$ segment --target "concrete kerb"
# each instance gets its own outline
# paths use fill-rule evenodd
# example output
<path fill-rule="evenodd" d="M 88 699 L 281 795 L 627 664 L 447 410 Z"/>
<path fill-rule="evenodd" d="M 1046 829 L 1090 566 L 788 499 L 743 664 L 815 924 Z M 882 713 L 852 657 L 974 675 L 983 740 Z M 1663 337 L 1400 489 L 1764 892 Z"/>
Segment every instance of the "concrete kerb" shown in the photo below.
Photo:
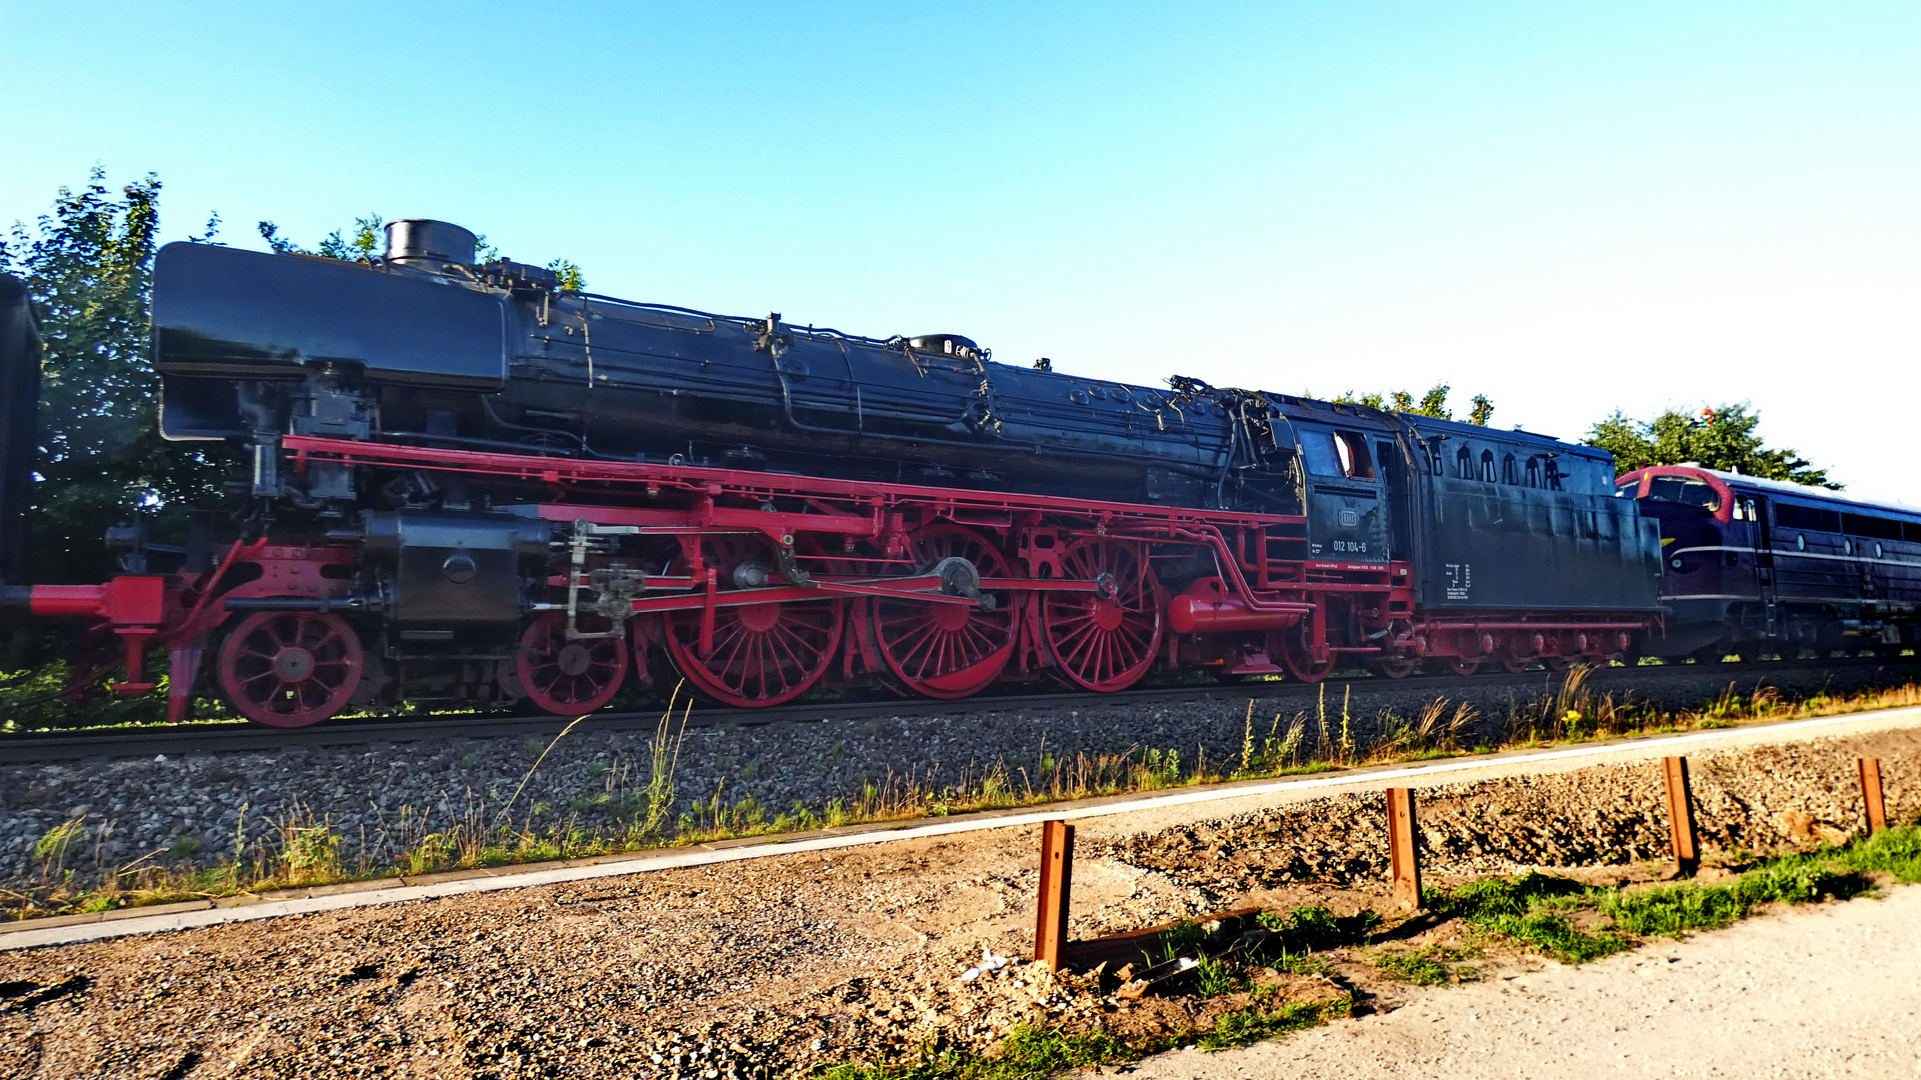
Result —
<path fill-rule="evenodd" d="M 618 855 L 531 871 L 502 867 L 456 879 L 396 887 L 319 889 L 298 898 L 264 900 L 232 906 L 179 905 L 196 908 L 109 918 L 103 915 L 31 921 L 0 927 L 0 952 L 75 944 L 113 938 L 572 882 L 1038 824 L 1046 820 L 1102 817 L 1279 793 L 1342 787 L 1369 789 L 1398 781 L 1429 785 L 1453 774 L 1518 763 L 1544 763 L 1571 759 L 1668 755 L 1678 748 L 1819 729 L 1864 722 L 1921 721 L 1921 708 L 1909 707 L 1559 748 L 1452 759 L 1437 762 L 1209 786 L 1205 789 L 1154 795 L 1109 797 L 1030 810 L 973 815 L 955 819 L 879 825 L 841 834 L 708 845 L 649 855 Z"/>

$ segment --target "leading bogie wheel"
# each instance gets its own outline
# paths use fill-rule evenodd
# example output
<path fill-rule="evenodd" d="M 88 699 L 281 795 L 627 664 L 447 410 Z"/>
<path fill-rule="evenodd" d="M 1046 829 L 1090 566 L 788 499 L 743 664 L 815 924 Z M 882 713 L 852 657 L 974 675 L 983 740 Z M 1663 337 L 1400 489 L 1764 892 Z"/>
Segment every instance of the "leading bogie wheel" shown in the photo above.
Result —
<path fill-rule="evenodd" d="M 338 714 L 352 700 L 364 673 L 364 650 L 353 628 L 336 614 L 307 612 L 257 612 L 242 619 L 227 636 L 218 655 L 218 680 L 224 695 L 237 711 L 258 724 L 291 729 L 318 723 Z"/>
<path fill-rule="evenodd" d="M 766 707 L 788 702 L 816 684 L 826 672 L 838 648 L 844 628 L 846 606 L 841 600 L 779 601 L 716 608 L 709 651 L 702 652 L 701 609 L 680 609 L 664 613 L 663 643 L 676 668 L 696 689 L 725 704 L 743 707 Z M 773 588 L 781 584 L 771 547 L 762 537 L 719 536 L 703 539 L 703 560 L 720 574 L 723 600 L 739 566 L 751 564 L 770 575 Z"/>
<path fill-rule="evenodd" d="M 515 672 L 528 701 L 548 714 L 579 717 L 607 705 L 619 690 L 628 669 L 629 650 L 625 639 L 609 637 L 567 639 L 565 613 L 553 610 L 534 617 L 523 634 L 515 661 Z M 607 633 L 610 624 L 603 618 L 578 618 L 575 629 L 591 633 Z"/>
<path fill-rule="evenodd" d="M 1040 607 L 1042 628 L 1061 675 L 1081 687 L 1102 693 L 1127 689 L 1147 673 L 1156 658 L 1164 630 L 1162 590 L 1138 543 L 1111 537 L 1084 537 L 1069 544 L 1059 555 L 1059 579 L 1102 582 L 1102 592 L 1045 592 Z"/>
<path fill-rule="evenodd" d="M 977 604 L 890 597 L 875 598 L 869 606 L 875 637 L 886 664 L 905 686 L 921 695 L 943 699 L 964 698 L 988 686 L 1000 676 L 1014 652 L 1017 636 L 1017 612 L 1013 593 L 990 593 L 992 609 Z M 966 559 L 982 578 L 1006 578 L 1014 576 L 1006 557 L 985 536 L 963 526 L 942 521 L 919 530 L 908 538 L 913 574 L 925 574 L 949 558 Z"/>

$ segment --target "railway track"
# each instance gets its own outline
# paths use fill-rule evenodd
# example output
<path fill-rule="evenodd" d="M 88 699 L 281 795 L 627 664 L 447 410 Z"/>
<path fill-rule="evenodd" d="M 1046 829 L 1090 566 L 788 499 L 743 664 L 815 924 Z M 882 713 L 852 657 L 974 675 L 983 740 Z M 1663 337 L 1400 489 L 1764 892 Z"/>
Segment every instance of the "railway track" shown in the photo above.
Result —
<path fill-rule="evenodd" d="M 566 717 L 484 714 L 418 717 L 344 717 L 316 727 L 285 730 L 264 728 L 243 721 L 0 733 L 0 763 L 35 763 L 89 758 L 256 751 L 291 746 L 333 746 L 449 739 L 476 739 L 557 735 L 571 723 Z M 688 727 L 813 723 L 878 716 L 904 717 L 1050 709 L 1108 708 L 1200 699 L 1249 698 L 1260 700 L 1317 699 L 1323 689 L 1413 692 L 1505 687 L 1552 693 L 1561 675 L 1535 669 L 1521 674 L 1485 673 L 1473 676 L 1420 676 L 1397 680 L 1369 674 L 1309 683 L 1278 681 L 1148 687 L 1113 693 L 1059 692 L 976 696 L 956 702 L 921 698 L 815 701 L 749 710 L 698 702 L 687 716 Z M 1590 676 L 1597 688 L 1624 688 L 1660 674 L 1713 674 L 1734 678 L 1771 672 L 1878 667 L 1921 668 L 1921 656 L 1752 661 L 1599 669 Z M 661 707 L 593 714 L 579 721 L 577 730 L 606 732 L 653 728 L 660 721 Z"/>
<path fill-rule="evenodd" d="M 1629 736 L 1569 746 L 1525 749 L 1435 761 L 1364 766 L 1319 775 L 1231 781 L 1174 790 L 1141 791 L 1025 807 L 974 812 L 948 817 L 869 822 L 774 836 L 744 837 L 676 848 L 633 851 L 554 862 L 405 876 L 217 900 L 209 899 L 0 925 L 0 953 L 240 922 L 477 894 L 866 846 L 1035 825 L 1048 819 L 1097 820 L 1242 800 L 1378 790 L 1390 784 L 1413 786 L 1565 771 L 1587 763 L 1635 761 L 1679 753 L 1914 725 L 1921 709 L 1896 709 L 1761 723 L 1704 731 Z"/>

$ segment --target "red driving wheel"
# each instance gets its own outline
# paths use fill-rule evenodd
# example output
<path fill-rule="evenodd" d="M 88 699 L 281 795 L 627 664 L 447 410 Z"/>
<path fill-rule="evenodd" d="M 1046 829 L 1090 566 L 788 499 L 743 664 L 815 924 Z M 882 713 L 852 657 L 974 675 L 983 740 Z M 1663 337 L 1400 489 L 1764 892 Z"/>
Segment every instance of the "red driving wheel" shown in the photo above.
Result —
<path fill-rule="evenodd" d="M 684 609 L 665 612 L 663 643 L 677 670 L 698 689 L 722 703 L 744 707 L 767 707 L 788 701 L 812 687 L 824 675 L 840 643 L 845 619 L 844 602 L 838 601 L 760 603 L 719 608 L 715 611 L 710 653 L 701 656 L 701 609 Z M 703 557 L 709 566 L 719 571 L 724 597 L 738 567 L 752 562 L 771 575 L 771 584 L 779 584 L 772 551 L 764 539 L 742 536 L 722 536 L 703 539 Z"/>
<path fill-rule="evenodd" d="M 629 651 L 626 641 L 610 637 L 567 640 L 565 612 L 549 611 L 534 617 L 523 634 L 515 660 L 516 674 L 529 701 L 548 714 L 578 717 L 603 707 L 618 692 L 628 668 Z M 580 618 L 576 627 L 585 632 L 603 632 L 608 628 L 605 619 Z"/>
<path fill-rule="evenodd" d="M 244 618 L 226 638 L 218 657 L 218 678 L 223 693 L 236 710 L 254 722 L 273 727 L 292 728 L 319 723 L 337 714 L 348 704 L 360 683 L 364 668 L 364 651 L 353 629 L 338 615 L 307 612 L 258 612 Z"/>
<path fill-rule="evenodd" d="M 991 611 L 974 604 L 877 597 L 870 606 L 876 639 L 888 667 L 912 691 L 928 697 L 957 700 L 977 692 L 997 679 L 1013 654 L 1017 636 L 1017 616 L 1012 593 L 992 594 L 996 605 Z M 908 539 L 914 574 L 926 574 L 946 558 L 962 558 L 973 564 L 981 578 L 1005 578 L 1014 576 L 1006 559 L 985 537 L 963 526 L 942 522 L 920 529 Z"/>
<path fill-rule="evenodd" d="M 1128 688 L 1148 672 L 1156 656 L 1164 632 L 1162 590 L 1137 543 L 1108 537 L 1086 537 L 1069 544 L 1060 554 L 1058 578 L 1069 580 L 1104 580 L 1111 585 L 1111 595 L 1082 592 L 1046 592 L 1041 607 L 1043 630 L 1062 675 L 1086 689 L 1104 693 Z"/>

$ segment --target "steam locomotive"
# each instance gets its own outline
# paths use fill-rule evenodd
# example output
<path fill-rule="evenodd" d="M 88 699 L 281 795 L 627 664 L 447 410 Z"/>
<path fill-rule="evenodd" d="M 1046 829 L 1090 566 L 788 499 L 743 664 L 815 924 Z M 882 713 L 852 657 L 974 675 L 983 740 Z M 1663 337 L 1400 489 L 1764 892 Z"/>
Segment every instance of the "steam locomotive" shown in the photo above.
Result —
<path fill-rule="evenodd" d="M 876 339 L 782 319 L 729 317 L 566 290 L 552 271 L 504 259 L 478 264 L 474 234 L 442 221 L 392 222 L 385 257 L 365 263 L 175 243 L 158 252 L 151 310 L 164 437 L 236 445 L 250 463 L 228 506 L 171 559 L 121 530 L 125 572 L 98 586 L 7 585 L 0 604 L 84 619 L 124 651 L 123 694 L 156 689 L 142 663 L 151 648 L 168 650 L 170 716 L 184 718 L 198 695 L 216 693 L 254 722 L 292 727 L 399 700 L 453 700 L 584 715 L 629 686 L 671 676 L 736 707 L 777 705 L 821 685 L 885 684 L 907 693 L 959 699 L 1000 682 L 1047 678 L 1096 691 L 1123 690 L 1157 669 L 1321 679 L 1344 660 L 1399 678 L 1428 660 L 1460 672 L 1623 656 L 1671 643 L 1661 601 L 1664 513 L 1617 494 L 1610 455 L 1545 437 L 1175 378 L 1163 390 L 1002 363 L 961 334 Z M 10 402 L 0 443 L 0 565 L 11 584 L 26 579 L 23 532 L 37 346 L 24 289 L 0 280 L 0 375 Z"/>

